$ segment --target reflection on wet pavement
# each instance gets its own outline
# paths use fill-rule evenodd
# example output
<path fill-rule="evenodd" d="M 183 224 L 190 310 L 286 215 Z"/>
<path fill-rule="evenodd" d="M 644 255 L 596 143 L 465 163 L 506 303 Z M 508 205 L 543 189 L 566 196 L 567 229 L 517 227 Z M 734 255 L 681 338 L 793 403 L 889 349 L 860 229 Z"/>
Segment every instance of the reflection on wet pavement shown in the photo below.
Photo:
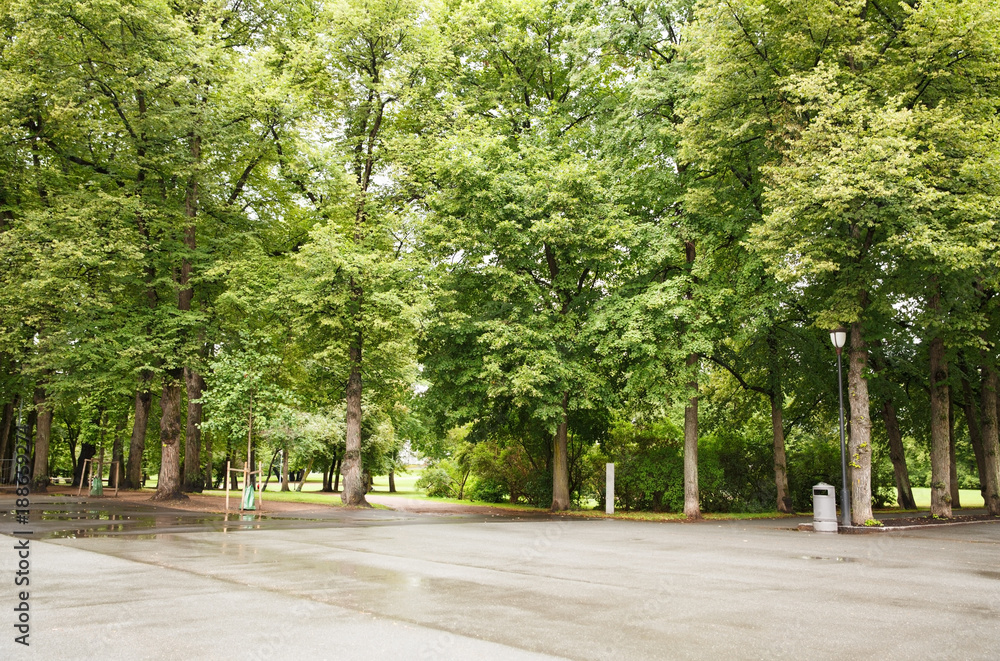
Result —
<path fill-rule="evenodd" d="M 135 538 L 152 538 L 164 533 L 233 532 L 251 530 L 293 529 L 356 526 L 497 521 L 495 516 L 469 515 L 426 516 L 396 511 L 336 508 L 313 509 L 303 513 L 283 514 L 211 513 L 184 510 L 113 499 L 83 499 L 54 496 L 32 496 L 29 528 L 34 539 L 56 539 L 120 536 Z M 13 500 L 0 496 L 0 534 L 26 528 L 15 523 Z"/>

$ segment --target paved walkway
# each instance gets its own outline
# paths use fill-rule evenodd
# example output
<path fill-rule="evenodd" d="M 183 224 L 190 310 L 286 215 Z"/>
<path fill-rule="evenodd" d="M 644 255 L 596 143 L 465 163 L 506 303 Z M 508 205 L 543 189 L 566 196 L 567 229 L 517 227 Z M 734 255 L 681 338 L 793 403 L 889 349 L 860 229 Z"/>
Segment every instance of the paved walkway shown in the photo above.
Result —
<path fill-rule="evenodd" d="M 331 510 L 322 517 L 223 520 L 203 513 L 153 512 L 141 505 L 76 503 L 71 499 L 32 499 L 46 518 L 35 526 L 45 539 L 31 542 L 31 648 L 13 645 L 14 586 L 10 578 L 0 579 L 0 631 L 0 658 L 215 659 L 522 659 L 545 658 L 600 659 L 996 659 L 1000 641 L 1000 522 L 873 536 L 821 535 L 791 531 L 794 520 L 745 522 L 657 523 L 597 519 L 422 515 L 387 511 Z M 10 538 L 2 539 L 0 575 L 12 578 L 17 559 Z M 13 530 L 9 512 L 0 522 L 1 532 Z M 0 498 L 0 507 L 11 510 L 10 498 Z"/>

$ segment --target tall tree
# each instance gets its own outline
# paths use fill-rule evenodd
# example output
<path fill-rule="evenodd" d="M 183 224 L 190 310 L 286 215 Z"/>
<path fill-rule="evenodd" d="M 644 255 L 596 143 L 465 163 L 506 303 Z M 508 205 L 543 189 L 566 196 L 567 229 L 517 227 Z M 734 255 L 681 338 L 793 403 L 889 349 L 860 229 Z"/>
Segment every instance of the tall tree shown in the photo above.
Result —
<path fill-rule="evenodd" d="M 301 270 L 295 297 L 303 327 L 318 331 L 305 342 L 312 343 L 321 361 L 340 375 L 346 406 L 346 447 L 343 459 L 344 488 L 342 498 L 344 504 L 366 506 L 362 466 L 362 427 L 367 390 L 377 397 L 397 389 L 402 375 L 412 368 L 412 340 L 419 283 L 414 280 L 413 205 L 420 196 L 410 185 L 402 165 L 412 145 L 406 142 L 434 117 L 435 89 L 440 51 L 437 8 L 429 3 L 347 0 L 330 3 L 318 18 L 316 50 L 306 66 L 322 74 L 311 98 L 320 112 L 315 128 L 332 137 L 325 150 L 313 158 L 326 160 L 334 171 L 347 172 L 347 177 L 328 176 L 308 183 L 296 176 L 304 195 L 320 220 L 296 259 Z"/>
<path fill-rule="evenodd" d="M 449 91 L 462 106 L 452 134 L 441 142 L 432 170 L 436 191 L 430 201 L 433 213 L 424 236 L 438 267 L 436 310 L 430 326 L 425 364 L 434 383 L 427 397 L 438 398 L 454 426 L 475 420 L 473 409 L 488 410 L 497 422 L 512 408 L 547 428 L 551 436 L 552 510 L 567 510 L 571 500 L 568 449 L 572 412 L 598 407 L 600 385 L 594 353 L 585 332 L 591 312 L 619 271 L 630 224 L 617 205 L 615 177 L 601 157 L 595 131 L 611 114 L 618 76 L 598 44 L 588 49 L 588 38 L 597 18 L 593 8 L 587 5 L 535 0 L 521 3 L 471 2 L 459 6 L 451 22 L 458 26 L 455 40 L 458 59 L 466 62 Z"/>

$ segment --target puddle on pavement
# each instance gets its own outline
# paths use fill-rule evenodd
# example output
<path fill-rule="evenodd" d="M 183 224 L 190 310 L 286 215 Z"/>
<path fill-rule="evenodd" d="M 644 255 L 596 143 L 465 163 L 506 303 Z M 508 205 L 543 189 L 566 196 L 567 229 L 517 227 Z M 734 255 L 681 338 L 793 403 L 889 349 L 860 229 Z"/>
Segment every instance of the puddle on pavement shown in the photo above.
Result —
<path fill-rule="evenodd" d="M 858 562 L 857 558 L 838 556 L 812 556 L 804 555 L 802 556 L 798 556 L 799 559 L 844 563 L 849 563 Z"/>
<path fill-rule="evenodd" d="M 252 514 L 164 513 L 131 504 L 121 510 L 87 507 L 85 503 L 66 503 L 64 509 L 55 509 L 50 506 L 43 509 L 34 509 L 31 514 L 36 539 L 69 539 L 108 536 L 122 536 L 141 539 L 155 538 L 159 534 L 186 532 L 225 532 L 260 529 L 265 525 L 268 517 Z M 5 518 L 3 511 L 0 518 Z"/>

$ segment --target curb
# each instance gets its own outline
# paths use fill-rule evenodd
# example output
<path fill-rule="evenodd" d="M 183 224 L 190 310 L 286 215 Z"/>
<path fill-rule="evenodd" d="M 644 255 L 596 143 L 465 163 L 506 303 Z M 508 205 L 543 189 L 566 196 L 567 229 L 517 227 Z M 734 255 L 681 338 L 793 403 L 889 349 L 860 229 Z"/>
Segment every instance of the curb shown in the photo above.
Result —
<path fill-rule="evenodd" d="M 968 521 L 900 526 L 882 525 L 884 526 L 839 526 L 837 534 L 872 534 L 892 532 L 903 532 L 911 530 L 918 530 L 938 528 L 944 526 L 951 526 L 970 525 L 988 523 L 999 523 L 1000 519 L 986 519 L 975 521 Z M 797 531 L 808 532 L 814 532 L 812 523 L 800 523 L 797 527 Z"/>

